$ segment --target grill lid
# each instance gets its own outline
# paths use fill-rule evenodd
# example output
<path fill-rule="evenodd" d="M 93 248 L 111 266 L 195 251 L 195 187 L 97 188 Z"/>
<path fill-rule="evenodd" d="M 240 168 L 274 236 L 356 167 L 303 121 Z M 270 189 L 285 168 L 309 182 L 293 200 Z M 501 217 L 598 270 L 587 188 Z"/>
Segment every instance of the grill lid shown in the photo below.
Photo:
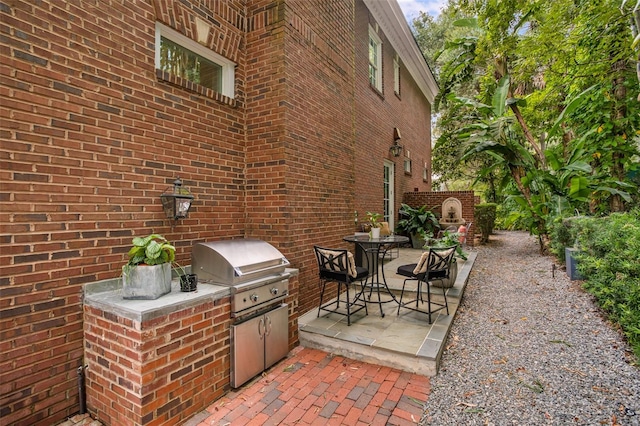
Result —
<path fill-rule="evenodd" d="M 230 286 L 254 280 L 271 275 L 282 274 L 290 264 L 280 251 L 265 241 L 254 239 L 236 239 L 194 244 L 192 251 L 192 269 L 198 276 L 198 280 L 208 280 L 217 284 Z"/>

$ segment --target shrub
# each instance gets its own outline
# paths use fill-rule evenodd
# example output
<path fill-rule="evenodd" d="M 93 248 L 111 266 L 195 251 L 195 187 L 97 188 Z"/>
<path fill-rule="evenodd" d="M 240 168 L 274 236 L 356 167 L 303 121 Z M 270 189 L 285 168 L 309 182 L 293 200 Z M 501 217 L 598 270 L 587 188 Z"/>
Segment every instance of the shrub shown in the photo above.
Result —
<path fill-rule="evenodd" d="M 605 218 L 581 218 L 572 222 L 576 227 L 578 247 L 581 251 L 578 255 L 578 270 L 586 279 L 584 287 L 589 293 L 593 294 L 610 319 L 620 325 L 628 340 L 636 356 L 640 359 L 640 209 L 629 213 L 617 213 Z"/>
<path fill-rule="evenodd" d="M 550 230 L 549 232 L 551 252 L 562 262 L 566 262 L 565 255 L 565 247 L 575 247 L 580 218 L 578 217 L 570 217 L 564 218 L 556 217 L 550 225 Z"/>
<path fill-rule="evenodd" d="M 496 209 L 497 205 L 494 203 L 487 203 L 475 205 L 474 216 L 475 221 L 479 230 L 481 234 L 481 243 L 485 243 L 489 241 L 489 236 L 493 231 L 495 225 L 496 213 Z"/>

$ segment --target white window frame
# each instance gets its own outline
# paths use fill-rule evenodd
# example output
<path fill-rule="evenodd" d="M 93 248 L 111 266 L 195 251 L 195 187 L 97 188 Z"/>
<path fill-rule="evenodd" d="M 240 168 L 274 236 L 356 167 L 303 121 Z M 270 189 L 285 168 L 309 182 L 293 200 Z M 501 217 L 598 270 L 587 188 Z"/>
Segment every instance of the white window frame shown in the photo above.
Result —
<path fill-rule="evenodd" d="M 375 46 L 376 54 L 375 63 L 372 62 L 371 54 L 368 54 L 369 79 L 370 84 L 374 87 L 382 94 L 382 41 L 374 29 L 370 24 L 369 26 L 369 36 L 368 53 L 371 48 L 372 41 Z M 374 77 L 375 81 L 373 83 L 371 80 L 371 74 L 370 70 L 372 66 L 375 70 Z"/>
<path fill-rule="evenodd" d="M 405 150 L 405 156 L 403 164 L 404 172 L 409 175 L 412 174 L 412 170 L 411 154 L 409 150 Z"/>
<path fill-rule="evenodd" d="M 221 93 L 226 96 L 233 99 L 235 95 L 235 70 L 236 64 L 231 61 L 167 26 L 159 22 L 156 22 L 156 29 L 155 40 L 156 44 L 155 53 L 155 65 L 156 69 L 160 69 L 160 55 L 161 37 L 168 39 L 184 48 L 193 52 L 217 64 L 222 67 L 222 76 Z"/>
<path fill-rule="evenodd" d="M 394 91 L 396 95 L 400 95 L 400 61 L 397 55 L 394 58 L 394 64 L 393 62 L 394 70 Z"/>

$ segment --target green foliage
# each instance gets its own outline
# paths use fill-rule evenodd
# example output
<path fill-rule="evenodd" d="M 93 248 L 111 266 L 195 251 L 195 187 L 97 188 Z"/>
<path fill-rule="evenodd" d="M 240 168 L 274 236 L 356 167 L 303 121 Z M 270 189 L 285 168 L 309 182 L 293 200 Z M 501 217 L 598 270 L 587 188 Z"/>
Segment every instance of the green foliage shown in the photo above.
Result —
<path fill-rule="evenodd" d="M 399 212 L 402 219 L 399 220 L 396 226 L 396 231 L 402 233 L 409 235 L 419 235 L 424 239 L 434 235 L 434 231 L 439 228 L 439 223 L 435 214 L 424 205 L 418 208 L 414 208 L 408 205 L 403 203 Z"/>
<path fill-rule="evenodd" d="M 156 234 L 152 234 L 145 237 L 134 237 L 132 241 L 132 246 L 128 253 L 129 259 L 125 266 L 130 267 L 141 264 L 152 265 L 156 265 L 175 261 L 175 247 L 168 242 L 162 235 Z"/>
<path fill-rule="evenodd" d="M 366 213 L 367 219 L 372 228 L 376 228 L 380 227 L 379 222 L 379 221 L 382 217 L 382 215 L 378 213 L 372 212 L 367 211 Z"/>
<path fill-rule="evenodd" d="M 575 224 L 580 252 L 578 256 L 578 270 L 586 279 L 584 285 L 585 289 L 595 296 L 599 304 L 612 320 L 620 325 L 637 357 L 640 358 L 640 208 L 628 213 L 616 213 L 604 218 L 581 218 L 571 221 Z"/>
<path fill-rule="evenodd" d="M 566 218 L 556 217 L 553 221 L 550 227 L 550 244 L 552 253 L 562 262 L 566 262 L 565 255 L 565 248 L 569 247 L 570 248 L 576 246 L 578 227 L 574 225 L 574 221 L 579 220 L 579 217 L 568 217 Z"/>
<path fill-rule="evenodd" d="M 423 248 L 427 249 L 430 247 L 449 247 L 456 246 L 456 255 L 462 259 L 467 261 L 468 255 L 462 248 L 460 244 L 460 233 L 447 231 L 445 230 L 440 238 L 430 238 L 426 240 L 426 243 Z"/>
<path fill-rule="evenodd" d="M 474 214 L 475 222 L 481 234 L 481 243 L 485 243 L 489 241 L 489 236 L 493 231 L 495 225 L 496 213 L 496 209 L 497 205 L 494 203 L 487 203 L 475 205 Z"/>

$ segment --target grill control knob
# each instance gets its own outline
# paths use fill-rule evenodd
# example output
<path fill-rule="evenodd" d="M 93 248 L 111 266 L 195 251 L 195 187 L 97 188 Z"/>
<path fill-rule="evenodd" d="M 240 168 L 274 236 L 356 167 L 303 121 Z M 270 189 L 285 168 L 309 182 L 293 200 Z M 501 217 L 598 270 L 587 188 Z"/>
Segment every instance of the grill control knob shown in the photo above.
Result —
<path fill-rule="evenodd" d="M 276 287 L 275 287 L 270 290 L 270 291 L 272 295 L 277 295 L 279 293 L 279 289 Z"/>
<path fill-rule="evenodd" d="M 256 302 L 257 302 L 259 298 L 257 294 L 256 295 L 255 293 L 250 295 L 250 300 L 255 303 Z"/>

